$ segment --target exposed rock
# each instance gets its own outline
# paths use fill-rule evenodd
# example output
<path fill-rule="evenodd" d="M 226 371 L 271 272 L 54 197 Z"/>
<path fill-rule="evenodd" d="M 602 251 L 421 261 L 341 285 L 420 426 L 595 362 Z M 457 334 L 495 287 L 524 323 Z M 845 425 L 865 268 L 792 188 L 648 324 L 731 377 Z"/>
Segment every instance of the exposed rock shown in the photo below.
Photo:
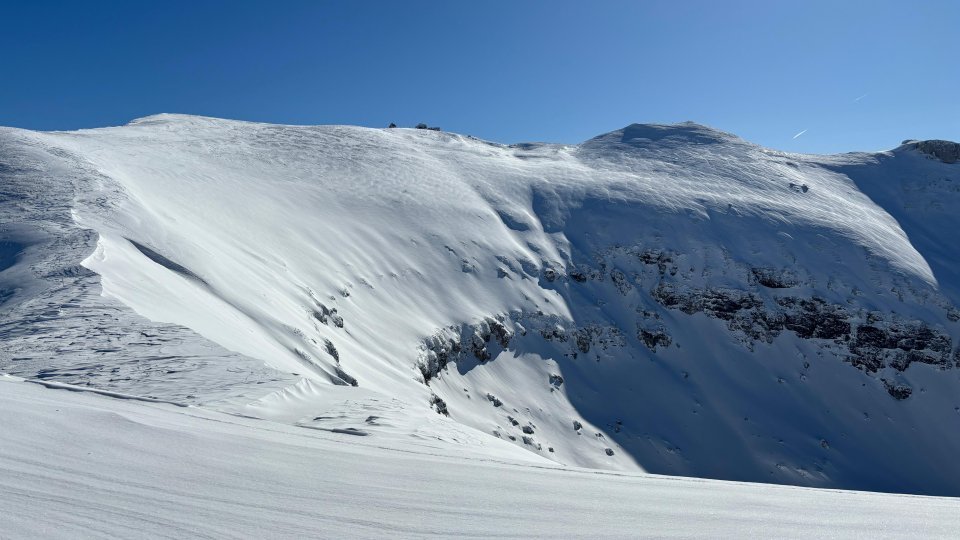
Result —
<path fill-rule="evenodd" d="M 637 333 L 637 338 L 648 348 L 652 351 L 656 352 L 658 346 L 666 348 L 672 344 L 672 339 L 666 332 L 662 326 L 655 329 L 649 329 L 638 326 Z"/>
<path fill-rule="evenodd" d="M 751 268 L 751 273 L 758 283 L 763 286 L 769 288 L 789 288 L 798 285 L 798 278 L 790 272 L 785 270 L 778 270 L 774 268 L 764 267 L 762 268 Z"/>
<path fill-rule="evenodd" d="M 434 394 L 432 394 L 430 400 L 430 405 L 436 412 L 445 416 L 449 416 L 449 412 L 446 404 L 443 400 Z"/>
<path fill-rule="evenodd" d="M 336 366 L 335 371 L 338 377 L 344 381 L 345 383 L 355 387 L 359 385 L 357 379 L 345 372 L 340 366 Z"/>
<path fill-rule="evenodd" d="M 659 303 L 665 307 L 678 309 L 688 314 L 703 312 L 711 316 L 725 320 L 732 320 L 738 311 L 762 307 L 764 302 L 754 294 L 732 289 L 720 288 L 696 288 L 682 289 L 672 284 L 662 283 L 651 292 L 652 297 Z"/>
<path fill-rule="evenodd" d="M 424 347 L 424 351 L 418 363 L 418 367 L 426 383 L 439 374 L 441 370 L 445 368 L 449 362 L 454 361 L 462 353 L 462 347 L 460 341 L 446 334 L 451 331 L 449 329 L 445 332 L 441 332 L 434 336 L 425 340 Z"/>
<path fill-rule="evenodd" d="M 589 277 L 587 273 L 583 271 L 579 270 L 571 270 L 568 275 L 576 282 L 581 283 L 588 281 Z"/>
<path fill-rule="evenodd" d="M 886 322 L 881 326 L 879 321 L 858 326 L 855 340 L 850 347 L 854 365 L 872 373 L 888 365 L 899 371 L 904 371 L 914 362 L 937 365 L 944 369 L 951 367 L 952 339 L 947 335 L 930 327 L 925 323 L 918 321 L 908 323 Z"/>
<path fill-rule="evenodd" d="M 333 343 L 328 339 L 324 339 L 324 343 L 325 351 L 331 356 L 335 359 L 335 361 L 339 363 L 340 357 L 339 359 L 339 354 Z"/>
<path fill-rule="evenodd" d="M 923 153 L 934 157 L 945 163 L 952 164 L 960 160 L 960 143 L 943 140 L 926 140 L 924 141 L 904 141 L 905 145 L 916 149 Z"/>
<path fill-rule="evenodd" d="M 665 251 L 653 249 L 647 249 L 637 253 L 637 258 L 643 263 L 649 265 L 656 265 L 659 273 L 662 276 L 670 270 L 671 275 L 676 272 L 676 266 L 672 265 L 674 261 L 673 256 Z"/>
<path fill-rule="evenodd" d="M 784 308 L 783 327 L 787 330 L 793 331 L 800 337 L 806 339 L 814 338 L 819 339 L 837 339 L 850 334 L 851 324 L 846 320 L 848 315 L 845 309 L 840 306 L 829 305 L 823 300 L 816 297 L 809 299 L 788 297 L 777 299 L 777 303 Z"/>
<path fill-rule="evenodd" d="M 881 379 L 888 393 L 897 400 L 904 400 L 910 397 L 912 393 L 912 388 L 904 384 L 896 383 L 891 382 L 885 379 Z"/>
<path fill-rule="evenodd" d="M 540 333 L 542 337 L 548 341 L 554 341 L 567 342 L 567 337 L 566 330 L 562 327 L 558 325 L 555 325 L 551 327 L 541 329 Z"/>
<path fill-rule="evenodd" d="M 343 328 L 344 324 L 343 319 L 337 312 L 337 308 L 329 308 L 325 305 L 318 302 L 317 305 L 319 307 L 312 312 L 313 317 L 323 324 L 327 324 L 331 321 L 337 328 Z"/>

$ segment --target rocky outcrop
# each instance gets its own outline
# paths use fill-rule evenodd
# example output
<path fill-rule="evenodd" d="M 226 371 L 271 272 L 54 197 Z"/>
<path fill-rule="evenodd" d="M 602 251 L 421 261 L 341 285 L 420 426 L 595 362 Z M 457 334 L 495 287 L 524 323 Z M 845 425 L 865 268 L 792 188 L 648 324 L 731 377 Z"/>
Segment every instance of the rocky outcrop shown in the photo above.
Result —
<path fill-rule="evenodd" d="M 784 334 L 814 343 L 824 356 L 847 362 L 868 376 L 880 379 L 890 396 L 900 400 L 909 398 L 913 390 L 899 375 L 916 362 L 946 369 L 960 366 L 960 348 L 955 350 L 953 338 L 941 325 L 908 318 L 892 312 L 873 312 L 858 304 L 858 291 L 850 289 L 847 303 L 833 302 L 810 291 L 819 290 L 805 270 L 772 266 L 753 266 L 731 261 L 722 250 L 690 256 L 674 250 L 634 246 L 614 245 L 591 255 L 591 262 L 579 262 L 566 267 L 560 262 L 543 263 L 539 270 L 540 283 L 565 295 L 580 295 L 599 305 L 616 304 L 610 311 L 635 313 L 634 329 L 625 332 L 612 320 L 578 323 L 541 312 L 521 312 L 492 316 L 472 324 L 444 329 L 425 341 L 417 364 L 426 384 L 450 363 L 472 357 L 480 366 L 510 347 L 515 336 L 533 335 L 560 348 L 560 353 L 574 360 L 586 355 L 599 360 L 603 351 L 613 348 L 639 347 L 659 356 L 677 343 L 673 336 L 678 320 L 662 316 L 666 310 L 691 315 L 700 314 L 723 322 L 733 336 L 751 352 L 759 342 L 770 344 Z M 557 390 L 563 380 L 558 373 L 549 382 Z M 515 266 L 504 256 L 497 261 Z"/>
<path fill-rule="evenodd" d="M 936 365 L 943 369 L 952 367 L 951 361 L 952 343 L 950 336 L 920 321 L 904 322 L 888 322 L 872 314 L 868 323 L 857 326 L 856 336 L 849 348 L 852 362 L 867 371 L 874 372 L 888 366 L 900 372 L 904 371 L 914 362 Z"/>
<path fill-rule="evenodd" d="M 460 327 L 450 327 L 442 330 L 424 341 L 422 352 L 418 361 L 418 368 L 426 384 L 435 377 L 449 364 L 469 353 L 480 362 L 485 362 L 493 358 L 489 348 L 494 345 L 506 350 L 515 333 L 504 324 L 504 316 L 498 318 L 488 317 L 477 323 Z"/>
<path fill-rule="evenodd" d="M 943 140 L 933 140 L 915 141 L 909 140 L 904 142 L 904 146 L 915 149 L 921 152 L 932 156 L 947 164 L 957 163 L 960 159 L 960 143 Z"/>

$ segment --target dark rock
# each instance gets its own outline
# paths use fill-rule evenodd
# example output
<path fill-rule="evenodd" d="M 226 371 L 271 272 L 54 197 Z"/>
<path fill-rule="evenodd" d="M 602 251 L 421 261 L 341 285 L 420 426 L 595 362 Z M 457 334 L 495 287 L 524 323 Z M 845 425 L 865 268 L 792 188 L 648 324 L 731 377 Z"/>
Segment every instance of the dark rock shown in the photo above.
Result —
<path fill-rule="evenodd" d="M 637 255 L 638 259 L 643 263 L 649 265 L 657 265 L 659 273 L 662 276 L 666 274 L 669 266 L 673 263 L 673 257 L 669 254 L 660 250 L 647 249 L 641 252 Z"/>
<path fill-rule="evenodd" d="M 912 388 L 904 384 L 893 383 L 885 379 L 881 379 L 888 393 L 897 400 L 903 400 L 909 398 L 912 393 Z"/>
<path fill-rule="evenodd" d="M 548 341 L 553 341 L 566 342 L 568 338 L 566 332 L 562 327 L 556 326 L 550 326 L 552 327 L 545 328 L 540 331 L 541 336 Z"/>
<path fill-rule="evenodd" d="M 440 414 L 445 416 L 449 416 L 449 412 L 446 403 L 440 398 L 434 394 L 432 394 L 430 400 L 430 404 L 433 409 Z"/>
<path fill-rule="evenodd" d="M 586 332 L 577 332 L 575 335 L 575 339 L 577 350 L 584 354 L 589 352 L 592 340 L 590 334 Z"/>
<path fill-rule="evenodd" d="M 323 304 L 318 302 L 317 304 L 318 308 L 312 312 L 313 317 L 323 324 L 328 324 L 331 320 L 335 326 L 342 329 L 344 325 L 343 319 L 337 312 L 337 308 L 329 308 Z"/>
<path fill-rule="evenodd" d="M 778 270 L 773 268 L 764 267 L 762 268 L 751 268 L 751 273 L 754 278 L 761 285 L 768 288 L 775 288 L 777 289 L 795 287 L 799 281 L 790 272 Z"/>
<path fill-rule="evenodd" d="M 357 379 L 352 376 L 348 374 L 341 368 L 338 365 L 335 369 L 337 376 L 346 383 L 353 387 L 357 387 L 358 383 Z"/>
<path fill-rule="evenodd" d="M 324 339 L 324 346 L 327 353 L 331 356 L 339 363 L 340 360 L 338 351 L 333 344 L 329 339 Z"/>
<path fill-rule="evenodd" d="M 960 161 L 960 143 L 943 140 L 926 140 L 924 141 L 905 141 L 906 145 L 914 148 L 925 154 L 932 156 L 947 164 L 952 164 Z"/>
<path fill-rule="evenodd" d="M 507 348 L 509 345 L 513 337 L 513 333 L 501 322 L 495 319 L 487 319 L 490 329 L 490 333 L 497 342 L 502 348 Z"/>
<path fill-rule="evenodd" d="M 666 348 L 670 346 L 672 342 L 672 339 L 662 327 L 655 329 L 647 329 L 638 325 L 637 334 L 638 339 L 649 349 L 654 352 L 656 352 L 658 346 Z"/>
<path fill-rule="evenodd" d="M 820 298 L 807 299 L 791 297 L 777 298 L 777 303 L 785 309 L 783 324 L 784 328 L 794 332 L 800 337 L 806 339 L 814 338 L 821 339 L 837 339 L 850 334 L 851 326 L 847 319 L 847 313 L 842 307 L 830 305 Z"/>

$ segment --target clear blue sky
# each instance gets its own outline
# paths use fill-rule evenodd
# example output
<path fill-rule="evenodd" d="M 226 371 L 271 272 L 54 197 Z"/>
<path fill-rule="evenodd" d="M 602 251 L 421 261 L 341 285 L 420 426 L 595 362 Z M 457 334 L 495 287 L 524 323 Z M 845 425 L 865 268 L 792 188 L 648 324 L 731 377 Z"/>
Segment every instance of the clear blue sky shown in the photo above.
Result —
<path fill-rule="evenodd" d="M 49 130 L 113 125 L 163 111 L 282 123 L 383 125 L 424 123 L 501 142 L 536 141 L 577 142 L 633 122 L 698 121 L 774 148 L 810 152 L 887 149 L 907 138 L 960 138 L 960 1 L 811 0 L 687 1 L 330 1 L 86 1 L 0 0 L 0 125 Z"/>

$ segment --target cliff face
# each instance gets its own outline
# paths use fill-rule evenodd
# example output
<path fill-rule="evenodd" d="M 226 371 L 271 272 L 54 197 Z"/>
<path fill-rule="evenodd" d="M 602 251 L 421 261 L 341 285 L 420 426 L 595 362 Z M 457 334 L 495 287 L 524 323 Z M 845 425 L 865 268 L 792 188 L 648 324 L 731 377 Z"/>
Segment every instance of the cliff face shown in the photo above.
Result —
<path fill-rule="evenodd" d="M 0 371 L 204 406 L 310 427 L 379 436 L 434 437 L 478 447 L 499 438 L 559 462 L 590 467 L 807 485 L 957 494 L 960 423 L 960 275 L 956 269 L 960 174 L 954 142 L 912 142 L 888 153 L 811 156 L 775 152 L 697 124 L 629 126 L 578 145 L 501 145 L 431 130 L 275 126 L 161 114 L 119 128 L 63 133 L 0 130 L 0 217 Z"/>

